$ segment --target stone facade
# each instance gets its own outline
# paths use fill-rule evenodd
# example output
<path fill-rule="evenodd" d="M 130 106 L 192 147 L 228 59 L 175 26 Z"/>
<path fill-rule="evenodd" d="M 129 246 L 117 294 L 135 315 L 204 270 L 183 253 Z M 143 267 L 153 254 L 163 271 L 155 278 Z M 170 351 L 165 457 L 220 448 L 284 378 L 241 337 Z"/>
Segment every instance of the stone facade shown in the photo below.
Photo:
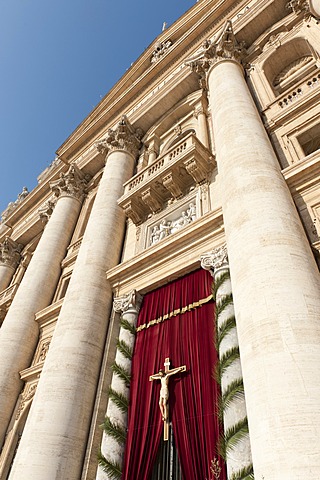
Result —
<path fill-rule="evenodd" d="M 129 311 L 134 326 L 137 312 L 131 292 L 137 297 L 200 267 L 200 259 L 207 252 L 216 252 L 214 269 L 229 270 L 231 279 L 221 297 L 232 292 L 236 325 L 233 341 L 241 353 L 236 371 L 243 376 L 246 405 L 237 405 L 247 413 L 250 436 L 244 451 L 252 461 L 256 480 L 297 480 L 319 477 L 320 317 L 319 265 L 320 239 L 320 61 L 319 1 L 281 0 L 222 1 L 200 0 L 153 42 L 60 148 L 54 165 L 38 177 L 39 185 L 30 193 L 25 189 L 3 213 L 0 228 L 0 480 L 61 480 L 105 480 L 109 477 L 98 468 L 98 450 L 121 461 L 122 450 L 113 446 L 100 430 L 106 413 L 125 428 L 126 416 L 120 416 L 108 399 L 108 387 L 117 387 L 111 367 L 114 361 L 126 363 L 117 349 L 117 337 L 126 338 L 131 347 L 135 339 L 120 328 L 119 311 Z M 231 458 L 228 473 L 244 466 L 240 451 Z M 235 416 L 229 412 L 226 424 Z"/>

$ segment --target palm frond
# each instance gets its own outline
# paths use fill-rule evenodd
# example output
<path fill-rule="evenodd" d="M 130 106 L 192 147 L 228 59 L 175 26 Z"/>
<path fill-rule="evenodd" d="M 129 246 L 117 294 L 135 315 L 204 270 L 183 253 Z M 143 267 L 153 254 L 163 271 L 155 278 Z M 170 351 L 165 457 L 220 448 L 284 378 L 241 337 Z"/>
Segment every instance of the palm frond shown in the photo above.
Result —
<path fill-rule="evenodd" d="M 230 477 L 229 480 L 254 480 L 254 478 L 253 465 L 251 464 L 247 466 L 238 471 L 233 473 Z"/>
<path fill-rule="evenodd" d="M 131 360 L 132 359 L 133 351 L 131 347 L 124 341 L 122 340 L 118 340 L 117 345 L 118 350 L 120 351 L 123 356 L 129 360 Z"/>
<path fill-rule="evenodd" d="M 112 371 L 123 380 L 126 386 L 128 387 L 130 386 L 131 376 L 128 370 L 116 362 L 114 362 L 111 367 Z"/>
<path fill-rule="evenodd" d="M 216 278 L 212 288 L 212 292 L 213 298 L 216 302 L 216 296 L 219 289 L 223 284 L 226 280 L 230 278 L 230 271 L 228 270 L 223 273 L 217 278 Z"/>
<path fill-rule="evenodd" d="M 245 418 L 236 423 L 236 424 L 225 431 L 224 435 L 225 447 L 226 454 L 227 456 L 229 452 L 235 448 L 241 439 L 248 435 L 249 431 L 248 430 L 248 424 L 247 417 L 245 417 Z"/>
<path fill-rule="evenodd" d="M 126 440 L 126 432 L 124 428 L 117 424 L 111 421 L 110 417 L 105 417 L 104 423 L 102 425 L 104 432 L 109 436 L 115 439 L 120 445 L 124 445 L 124 444 Z"/>
<path fill-rule="evenodd" d="M 219 371 L 219 377 L 221 378 L 222 376 L 228 368 L 232 365 L 234 361 L 240 358 L 239 346 L 234 346 L 226 351 L 221 357 L 218 363 Z"/>
<path fill-rule="evenodd" d="M 231 405 L 233 400 L 236 399 L 243 398 L 244 394 L 244 389 L 243 380 L 242 378 L 238 378 L 231 382 L 227 387 L 223 393 L 220 400 L 221 402 L 221 408 L 219 408 L 219 413 L 223 414 L 230 406 Z"/>
<path fill-rule="evenodd" d="M 231 316 L 221 323 L 218 329 L 217 336 L 217 338 L 218 348 L 222 341 L 228 334 L 231 331 L 236 327 L 236 322 L 234 314 L 233 316 Z"/>
<path fill-rule="evenodd" d="M 119 409 L 121 411 L 124 413 L 127 413 L 128 409 L 128 404 L 129 402 L 127 398 L 122 394 L 116 391 L 110 387 L 109 390 L 109 397 L 113 402 Z"/>
<path fill-rule="evenodd" d="M 124 329 L 128 331 L 133 335 L 136 335 L 136 330 L 135 326 L 131 324 L 128 320 L 124 319 L 121 316 L 120 322 L 120 326 Z"/>
<path fill-rule="evenodd" d="M 100 452 L 98 455 L 98 461 L 99 465 L 105 473 L 107 473 L 109 478 L 112 480 L 120 480 L 122 475 L 121 466 L 119 463 L 116 463 L 106 459 L 102 453 Z"/>
<path fill-rule="evenodd" d="M 233 304 L 233 298 L 232 294 L 227 294 L 222 297 L 221 301 L 217 302 L 216 305 L 216 318 L 218 321 L 218 319 L 221 314 L 229 305 Z"/>

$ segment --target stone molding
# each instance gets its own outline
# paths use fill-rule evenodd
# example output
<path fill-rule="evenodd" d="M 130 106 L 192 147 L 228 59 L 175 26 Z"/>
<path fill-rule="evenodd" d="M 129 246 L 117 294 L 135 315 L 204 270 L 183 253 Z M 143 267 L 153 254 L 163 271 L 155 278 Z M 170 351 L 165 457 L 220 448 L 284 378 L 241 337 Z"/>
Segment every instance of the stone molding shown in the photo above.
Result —
<path fill-rule="evenodd" d="M 225 267 L 229 268 L 229 264 L 227 248 L 226 243 L 210 252 L 201 255 L 200 259 L 202 268 L 209 271 L 212 275 L 219 269 Z"/>
<path fill-rule="evenodd" d="M 125 295 L 115 298 L 114 299 L 113 304 L 113 308 L 116 313 L 118 313 L 122 314 L 130 309 L 131 311 L 133 310 L 137 312 L 137 314 L 140 310 L 141 305 L 143 297 L 143 296 L 138 293 L 134 288 L 131 292 Z"/>
<path fill-rule="evenodd" d="M 214 40 L 207 39 L 203 42 L 199 51 L 192 57 L 185 62 L 191 69 L 193 71 L 199 75 L 200 88 L 207 89 L 206 79 L 207 73 L 212 66 L 219 62 L 227 60 L 232 60 L 241 64 L 243 58 L 245 54 L 245 48 L 243 42 L 238 43 L 234 34 L 231 21 L 229 19 L 225 24 L 223 29 L 220 35 L 216 41 Z"/>
<path fill-rule="evenodd" d="M 21 259 L 21 252 L 23 247 L 24 246 L 12 240 L 10 237 L 6 236 L 4 240 L 0 245 L 0 265 L 7 266 L 11 268 L 16 269 Z"/>
<path fill-rule="evenodd" d="M 141 140 L 143 133 L 141 129 L 134 129 L 125 115 L 121 119 L 117 126 L 114 130 L 109 129 L 106 136 L 100 141 L 96 143 L 96 147 L 100 153 L 105 154 L 110 153 L 114 151 L 121 150 L 126 152 L 130 154 L 135 158 L 136 158 L 142 145 Z"/>
<path fill-rule="evenodd" d="M 152 63 L 155 63 L 159 61 L 167 52 L 168 50 L 172 45 L 172 41 L 171 40 L 167 40 L 163 42 L 157 42 L 155 45 L 154 52 L 153 50 L 151 58 L 150 62 Z"/>
<path fill-rule="evenodd" d="M 26 385 L 22 394 L 21 397 L 18 409 L 16 415 L 15 420 L 17 421 L 25 407 L 27 402 L 29 401 L 34 397 L 37 386 L 37 384 L 32 384 L 34 385 Z"/>
<path fill-rule="evenodd" d="M 6 221 L 6 220 L 13 212 L 24 200 L 28 195 L 29 193 L 27 187 L 23 187 L 22 191 L 19 193 L 15 202 L 10 202 L 7 207 L 2 213 L 1 220 L 2 218 L 2 222 Z"/>
<path fill-rule="evenodd" d="M 72 164 L 69 169 L 67 173 L 60 173 L 59 179 L 55 181 L 50 183 L 51 190 L 56 197 L 61 197 L 65 196 L 75 198 L 81 202 L 83 199 L 86 192 L 86 189 L 89 178 L 90 177 L 86 175 L 74 164 Z"/>

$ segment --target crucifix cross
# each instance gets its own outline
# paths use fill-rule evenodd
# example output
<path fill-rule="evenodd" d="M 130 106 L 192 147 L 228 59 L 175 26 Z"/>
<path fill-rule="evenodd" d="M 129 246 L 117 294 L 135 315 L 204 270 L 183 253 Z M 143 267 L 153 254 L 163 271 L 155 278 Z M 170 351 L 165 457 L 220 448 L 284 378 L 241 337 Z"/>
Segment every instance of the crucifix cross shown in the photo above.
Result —
<path fill-rule="evenodd" d="M 169 438 L 169 406 L 168 402 L 169 396 L 169 378 L 177 373 L 186 371 L 186 365 L 176 368 L 170 369 L 170 359 L 166 357 L 164 364 L 165 370 L 163 371 L 162 369 L 156 374 L 150 376 L 149 381 L 157 380 L 161 380 L 161 385 L 159 401 L 159 405 L 162 417 L 164 424 L 164 439 L 166 442 Z"/>

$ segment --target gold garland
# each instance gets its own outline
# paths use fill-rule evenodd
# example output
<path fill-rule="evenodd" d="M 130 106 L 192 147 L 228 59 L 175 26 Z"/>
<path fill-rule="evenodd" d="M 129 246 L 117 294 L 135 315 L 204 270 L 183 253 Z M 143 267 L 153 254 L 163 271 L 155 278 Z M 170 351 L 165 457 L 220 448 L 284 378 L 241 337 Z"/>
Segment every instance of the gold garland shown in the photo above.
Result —
<path fill-rule="evenodd" d="M 182 314 L 188 311 L 190 311 L 199 307 L 213 299 L 213 295 L 212 294 L 207 297 L 198 301 L 181 308 L 175 310 L 156 319 L 154 319 L 148 322 L 137 327 L 136 331 L 139 332 L 157 324 L 164 322 L 164 321 L 180 314 Z"/>

